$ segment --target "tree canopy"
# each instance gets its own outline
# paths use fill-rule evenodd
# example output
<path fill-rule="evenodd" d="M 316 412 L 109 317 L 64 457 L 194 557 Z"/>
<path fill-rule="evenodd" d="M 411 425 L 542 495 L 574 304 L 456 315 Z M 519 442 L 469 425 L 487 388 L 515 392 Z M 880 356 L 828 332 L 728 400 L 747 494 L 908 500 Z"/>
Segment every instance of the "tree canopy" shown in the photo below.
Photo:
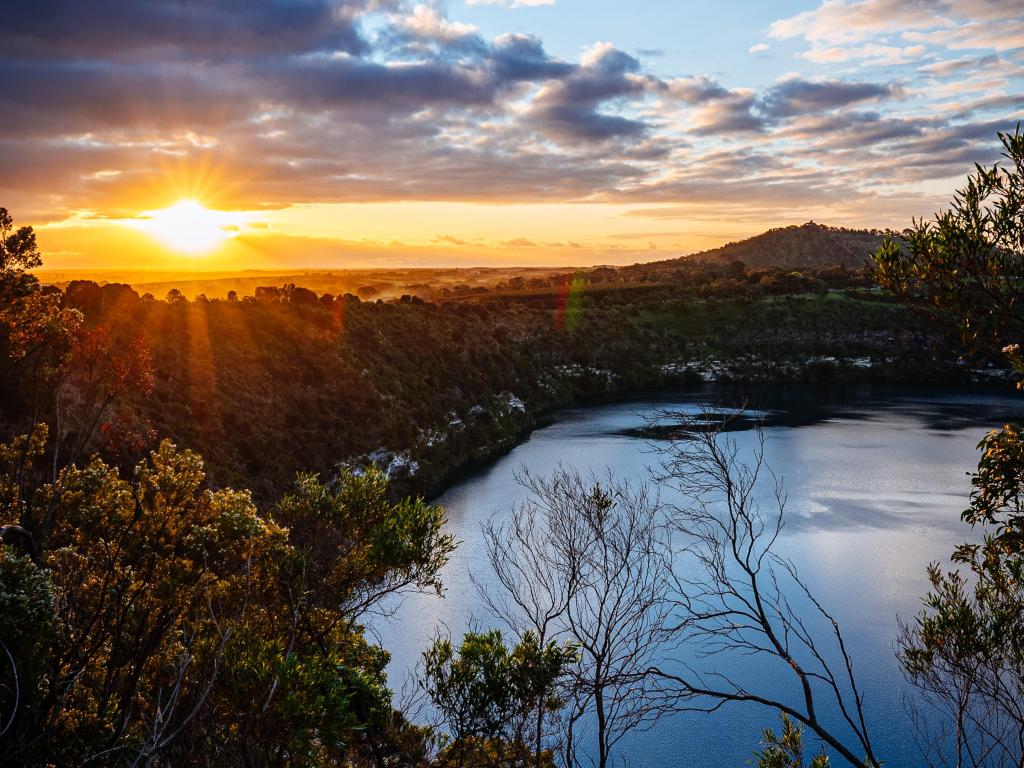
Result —
<path fill-rule="evenodd" d="M 937 563 L 928 568 L 932 591 L 924 598 L 924 609 L 914 622 L 903 627 L 899 653 L 908 676 L 939 715 L 919 719 L 926 731 L 923 741 L 938 754 L 944 747 L 954 751 L 958 765 L 987 766 L 1018 765 L 1024 755 L 1024 466 L 1024 433 L 1018 423 L 989 432 L 978 446 L 982 456 L 972 478 L 970 505 L 962 514 L 963 520 L 983 533 L 982 543 L 965 543 L 953 552 L 954 569 L 945 570 Z M 1019 125 L 1013 133 L 999 133 L 1006 164 L 978 167 L 955 196 L 949 209 L 889 240 L 875 256 L 878 281 L 937 323 L 958 329 L 965 353 L 1005 357 L 1023 378 L 1024 300 L 1024 138 Z"/>

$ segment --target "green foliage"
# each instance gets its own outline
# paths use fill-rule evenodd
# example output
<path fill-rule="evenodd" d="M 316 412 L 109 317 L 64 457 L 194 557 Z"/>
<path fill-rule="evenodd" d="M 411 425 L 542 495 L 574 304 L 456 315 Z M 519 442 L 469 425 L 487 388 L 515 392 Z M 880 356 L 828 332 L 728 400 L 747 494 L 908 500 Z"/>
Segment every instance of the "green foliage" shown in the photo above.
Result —
<path fill-rule="evenodd" d="M 345 755 L 357 758 L 368 739 L 382 740 L 391 714 L 391 693 L 385 685 L 383 670 L 387 657 L 380 649 L 370 646 L 356 633 L 337 632 L 327 652 L 315 647 L 301 636 L 291 637 L 291 650 L 276 631 L 269 631 L 267 616 L 260 622 L 246 623 L 225 648 L 221 681 L 211 695 L 211 705 L 202 722 L 171 747 L 168 754 L 201 762 L 210 743 L 219 744 L 227 762 L 271 765 L 284 754 L 300 764 L 321 765 Z"/>
<path fill-rule="evenodd" d="M 0 546 L 0 745 L 21 743 L 32 737 L 32 729 L 39 720 L 45 693 L 44 676 L 52 664 L 53 644 L 57 634 L 54 612 L 54 590 L 47 573 L 28 557 L 17 553 L 11 548 Z"/>
<path fill-rule="evenodd" d="M 999 430 L 990 432 L 979 445 L 982 455 L 977 471 L 972 478 L 971 506 L 963 513 L 963 519 L 973 525 L 978 524 L 993 527 L 995 543 L 1006 556 L 1019 556 L 1024 553 L 1024 434 L 1020 425 L 1010 424 Z M 973 553 L 969 549 L 963 550 L 965 562 Z"/>
<path fill-rule="evenodd" d="M 343 477 L 334 491 L 306 475 L 273 512 L 292 526 L 291 531 L 257 510 L 247 492 L 207 489 L 200 457 L 165 441 L 125 479 L 99 459 L 65 469 L 24 498 L 18 478 L 24 464 L 39 459 L 45 446 L 45 429 L 0 448 L 0 523 L 31 522 L 40 564 L 3 548 L 0 563 L 0 635 L 13 660 L 21 693 L 15 703 L 12 672 L 6 673 L 0 703 L 7 718 L 16 704 L 17 726 L 0 734 L 0 747 L 27 765 L 48 761 L 108 763 L 165 753 L 173 762 L 206 764 L 213 754 L 225 765 L 277 765 L 284 755 L 292 764 L 319 765 L 346 758 L 356 761 L 385 748 L 409 728 L 395 726 L 384 672 L 388 654 L 365 641 L 357 620 L 371 605 L 406 588 L 441 589 L 437 574 L 453 544 L 441 531 L 444 511 L 419 501 L 389 502 L 386 483 L 379 473 Z"/>
<path fill-rule="evenodd" d="M 83 468 L 67 467 L 55 481 L 36 488 L 28 505 L 8 493 L 0 513 L 0 523 L 27 522 L 52 587 L 55 638 L 45 674 L 36 678 L 44 704 L 30 730 L 34 737 L 6 745 L 28 756 L 51 756 L 76 763 L 98 750 L 112 750 L 111 755 L 146 742 L 146 720 L 159 706 L 159 693 L 175 679 L 175 664 L 184 654 L 198 660 L 192 667 L 209 667 L 211 659 L 201 660 L 203 644 L 230 625 L 230 610 L 213 608 L 222 601 L 230 604 L 250 588 L 253 571 L 285 543 L 284 531 L 260 518 L 246 493 L 202 490 L 204 478 L 199 458 L 166 442 L 137 468 L 131 481 L 125 480 L 96 458 Z M 13 488 L 22 456 L 38 459 L 42 443 L 21 441 L 22 450 L 1 447 L 0 487 Z M 179 696 L 186 699 L 205 684 L 201 677 L 185 680 Z"/>
<path fill-rule="evenodd" d="M 1022 485 L 1024 481 L 1024 444 L 1020 426 L 1011 424 L 988 434 L 979 445 L 983 455 L 972 480 L 971 502 L 962 519 L 985 530 L 984 543 L 959 545 L 952 557 L 958 568 L 947 572 L 934 563 L 929 568 L 930 590 L 915 624 L 903 627 L 899 655 L 908 676 L 948 725 L 958 765 L 1020 764 L 1024 734 L 1021 694 L 1024 689 L 1024 520 Z M 876 255 L 876 275 L 883 285 L 936 321 L 957 327 L 966 353 L 1003 354 L 1023 377 L 1024 367 L 1019 343 L 1024 333 L 1024 314 L 1019 303 L 1024 295 L 1024 138 L 1019 125 L 1013 134 L 998 134 L 1010 167 L 977 167 L 964 188 L 957 192 L 950 209 L 904 233 L 902 243 L 890 238 Z M 939 750 L 942 734 L 941 726 L 924 737 Z"/>
<path fill-rule="evenodd" d="M 1024 720 L 1020 707 L 1024 680 L 1024 560 L 1019 553 L 1008 557 L 1004 548 L 991 536 L 980 546 L 961 547 L 954 558 L 967 565 L 965 570 L 942 571 L 936 563 L 929 567 L 930 591 L 915 624 L 904 628 L 900 641 L 899 656 L 909 679 L 917 686 L 932 715 L 924 724 L 924 740 L 938 752 L 956 753 L 960 765 L 997 766 L 1020 762 Z"/>
<path fill-rule="evenodd" d="M 536 763 L 538 755 L 532 754 L 527 731 L 537 716 L 556 712 L 563 706 L 558 694 L 558 684 L 576 658 L 576 652 L 572 647 L 552 641 L 542 646 L 533 632 L 526 632 L 519 643 L 509 648 L 498 630 L 467 633 L 457 649 L 448 638 L 438 638 L 424 654 L 424 670 L 420 683 L 441 716 L 451 741 L 442 755 L 442 764 L 478 764 L 481 755 L 500 753 L 506 761 L 513 755 L 518 764 Z M 550 755 L 542 754 L 540 760 L 550 762 Z"/>
<path fill-rule="evenodd" d="M 984 544 L 962 548 L 956 559 L 968 566 L 971 580 L 958 571 L 944 572 L 934 564 L 928 569 L 932 590 L 925 598 L 926 611 L 917 618 L 918 627 L 912 642 L 902 649 L 901 656 L 908 671 L 915 676 L 926 675 L 939 661 L 972 666 L 983 664 L 1007 665 L 1004 673 L 1024 681 L 1024 561 L 1019 555 L 1008 559 L 991 538 Z"/>
<path fill-rule="evenodd" d="M 762 739 L 763 752 L 755 752 L 758 768 L 805 768 L 805 750 L 803 742 L 803 730 L 787 714 L 781 714 L 782 728 L 778 736 L 771 728 L 764 731 Z M 811 758 L 808 768 L 827 768 L 830 764 L 829 758 L 823 751 Z"/>
<path fill-rule="evenodd" d="M 1024 310 L 1020 304 L 1024 295 L 1024 137 L 1019 126 L 1013 134 L 999 133 L 1009 167 L 997 165 L 986 168 L 979 165 L 955 196 L 950 209 L 936 216 L 934 221 L 921 221 L 898 238 L 889 238 L 875 256 L 875 276 L 881 284 L 938 320 L 956 325 L 968 350 L 992 354 L 1005 351 L 1024 376 L 1018 344 L 1024 334 Z"/>
<path fill-rule="evenodd" d="M 297 470 L 331 473 L 342 459 L 362 465 L 383 452 L 382 465 L 398 454 L 417 463 L 392 466 L 391 486 L 398 494 L 435 493 L 460 469 L 511 446 L 545 409 L 597 394 L 694 382 L 699 377 L 684 368 L 715 359 L 729 361 L 732 379 L 821 377 L 830 373 L 806 364 L 813 356 L 866 357 L 875 361 L 875 369 L 831 368 L 831 374 L 850 378 L 916 376 L 924 368 L 940 376 L 944 357 L 933 353 L 932 342 L 939 337 L 898 303 L 862 288 L 822 294 L 813 289 L 814 274 L 753 273 L 741 279 L 725 276 L 725 266 L 676 265 L 599 284 L 579 276 L 566 295 L 559 284 L 528 291 L 453 298 L 443 303 L 372 303 L 339 296 L 309 304 L 276 300 L 144 301 L 129 291 L 68 285 L 63 306 L 82 310 L 88 328 L 106 327 L 110 353 L 122 358 L 138 336 L 151 352 L 153 395 L 123 397 L 159 433 L 202 452 L 212 483 L 250 488 L 258 502 L 270 503 L 287 490 Z M 844 288 L 864 276 L 829 276 L 827 285 Z M 509 407 L 511 394 L 526 405 L 523 410 Z"/>
<path fill-rule="evenodd" d="M 384 598 L 406 587 L 441 592 L 439 573 L 455 546 L 454 538 L 443 532 L 445 517 L 442 507 L 427 504 L 420 498 L 391 501 L 387 478 L 379 469 L 373 468 L 363 473 L 344 472 L 332 489 L 322 484 L 316 476 L 308 473 L 298 475 L 293 492 L 283 497 L 273 510 L 274 518 L 290 529 L 290 540 L 296 552 L 291 567 L 297 594 L 316 595 L 338 609 L 350 611 L 356 617 Z"/>
<path fill-rule="evenodd" d="M 150 452 L 131 421 L 105 422 L 115 406 L 138 406 L 153 389 L 149 348 L 131 328 L 92 323 L 82 329 L 80 313 L 58 292 L 42 289 L 26 270 L 40 264 L 30 228 L 11 234 L 11 217 L 0 208 L 0 373 L 17 386 L 4 390 L 4 402 L 31 430 L 0 443 L 0 537 L 0 591 L 0 755 L 21 765 L 153 765 L 296 766 L 380 764 L 394 755 L 426 755 L 428 733 L 407 723 L 393 711 L 385 671 L 389 655 L 366 639 L 359 621 L 368 609 L 406 589 L 442 590 L 439 573 L 455 543 L 443 532 L 444 511 L 419 499 L 393 500 L 387 478 L 378 469 L 323 484 L 315 474 L 299 475 L 293 490 L 268 511 L 258 509 L 248 491 L 212 488 L 201 456 L 164 440 Z M 122 311 L 140 299 L 127 287 L 78 284 L 71 293 L 92 311 L 106 302 Z M 119 461 L 117 467 L 87 449 L 101 446 Z M 60 428 L 51 431 L 38 415 L 51 416 Z"/>
<path fill-rule="evenodd" d="M 910 675 L 920 680 L 941 669 L 966 671 L 980 678 L 982 669 L 996 672 L 1007 680 L 1024 684 L 1024 503 L 1024 447 L 1020 425 L 1006 425 L 1002 430 L 992 431 L 981 441 L 982 457 L 972 480 L 971 506 L 963 512 L 964 521 L 984 526 L 990 531 L 981 544 L 960 544 L 951 558 L 967 569 L 945 572 L 935 563 L 928 569 L 932 590 L 925 598 L 925 610 L 917 619 L 917 629 L 907 637 L 900 654 Z"/>

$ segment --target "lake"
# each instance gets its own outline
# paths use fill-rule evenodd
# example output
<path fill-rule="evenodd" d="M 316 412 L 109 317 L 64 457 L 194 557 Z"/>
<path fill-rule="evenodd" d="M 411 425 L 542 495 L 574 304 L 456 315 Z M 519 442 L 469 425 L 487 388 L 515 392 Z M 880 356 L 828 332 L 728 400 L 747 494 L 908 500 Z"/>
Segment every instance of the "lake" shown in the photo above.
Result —
<path fill-rule="evenodd" d="M 922 764 L 904 702 L 905 686 L 893 651 L 899 618 L 912 619 L 928 586 L 925 569 L 930 561 L 947 561 L 955 544 L 978 536 L 959 520 L 970 491 L 969 471 L 977 464 L 977 444 L 987 430 L 1024 416 L 1024 398 L 1008 393 L 966 392 L 924 393 L 863 387 L 837 392 L 783 388 L 750 392 L 747 402 L 767 414 L 766 460 L 784 480 L 789 502 L 786 528 L 775 549 L 793 560 L 814 592 L 840 621 L 867 698 L 866 708 L 877 755 L 889 765 L 911 768 Z M 609 466 L 619 475 L 642 480 L 658 462 L 658 442 L 630 434 L 662 409 L 695 412 L 705 405 L 734 404 L 735 396 L 724 390 L 707 389 L 634 401 L 564 410 L 504 457 L 452 487 L 437 500 L 447 508 L 449 530 L 462 542 L 445 570 L 446 598 L 418 595 L 407 598 L 393 618 L 374 626 L 384 646 L 393 654 L 389 672 L 394 687 L 399 689 L 439 626 L 459 637 L 469 626 L 486 627 L 497 623 L 486 613 L 469 575 L 487 583 L 489 572 L 481 525 L 493 516 L 505 516 L 524 495 L 514 476 L 521 467 L 542 475 L 560 463 L 602 473 Z M 633 766 L 742 766 L 750 763 L 762 729 L 778 722 L 774 711 L 732 704 L 712 715 L 682 713 L 662 720 L 648 730 L 626 737 L 617 757 Z M 742 448 L 751 449 L 754 432 L 732 433 Z"/>

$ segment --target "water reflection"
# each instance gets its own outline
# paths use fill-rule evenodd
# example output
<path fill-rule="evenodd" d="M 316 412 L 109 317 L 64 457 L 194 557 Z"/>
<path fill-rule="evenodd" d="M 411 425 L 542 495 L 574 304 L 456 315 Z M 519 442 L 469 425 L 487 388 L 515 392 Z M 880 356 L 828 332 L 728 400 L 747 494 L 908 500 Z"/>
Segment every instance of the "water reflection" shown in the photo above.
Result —
<path fill-rule="evenodd" d="M 903 681 L 893 655 L 898 616 L 912 618 L 927 587 L 925 568 L 930 561 L 945 561 L 955 544 L 974 535 L 959 519 L 970 490 L 968 471 L 977 463 L 976 445 L 986 431 L 1008 420 L 1024 418 L 1024 400 L 1012 394 L 947 393 L 927 395 L 860 388 L 843 392 L 761 391 L 742 396 L 721 390 L 565 411 L 504 458 L 448 491 L 440 500 L 447 507 L 451 531 L 463 542 L 445 571 L 446 599 L 423 596 L 408 599 L 390 623 L 376 627 L 392 656 L 391 675 L 396 684 L 415 664 L 439 624 L 459 635 L 474 621 L 489 626 L 495 621 L 484 613 L 469 574 L 486 584 L 489 576 L 481 524 L 492 516 L 504 516 L 523 495 L 513 476 L 522 466 L 542 475 L 561 462 L 598 473 L 611 466 L 619 475 L 643 479 L 658 461 L 658 435 L 642 430 L 652 415 L 668 409 L 695 413 L 708 404 L 735 405 L 742 400 L 762 410 L 767 430 L 766 460 L 784 477 L 788 498 L 786 530 L 776 549 L 797 564 L 804 578 L 841 622 L 869 699 L 868 710 L 878 752 L 890 765 L 921 766 L 902 701 Z M 712 716 L 680 714 L 629 740 L 622 755 L 634 766 L 680 765 L 680 756 L 700 756 L 686 765 L 733 766 L 748 765 L 761 728 L 773 724 L 773 713 L 734 705 Z M 752 431 L 733 434 L 741 448 L 751 449 L 756 438 Z M 721 660 L 732 673 L 750 662 Z M 770 678 L 771 672 L 754 668 L 746 670 Z"/>

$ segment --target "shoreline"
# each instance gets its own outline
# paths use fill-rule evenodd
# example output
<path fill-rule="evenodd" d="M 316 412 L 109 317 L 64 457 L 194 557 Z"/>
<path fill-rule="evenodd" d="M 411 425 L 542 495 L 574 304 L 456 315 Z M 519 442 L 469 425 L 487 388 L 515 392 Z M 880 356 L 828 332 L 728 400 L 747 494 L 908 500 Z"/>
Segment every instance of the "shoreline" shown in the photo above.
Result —
<path fill-rule="evenodd" d="M 633 387 L 601 392 L 581 393 L 565 401 L 548 404 L 534 412 L 526 410 L 526 420 L 516 431 L 485 447 L 482 452 L 447 469 L 425 489 L 417 489 L 414 484 L 404 495 L 419 495 L 432 504 L 452 488 L 498 460 L 529 440 L 533 433 L 556 422 L 558 414 L 578 408 L 588 408 L 642 400 L 666 400 L 695 395 L 719 395 L 724 398 L 720 404 L 735 408 L 742 405 L 754 409 L 770 406 L 763 401 L 768 394 L 776 402 L 791 399 L 799 403 L 808 392 L 828 396 L 826 402 L 854 402 L 859 399 L 914 394 L 1007 394 L 1017 391 L 1013 385 L 992 380 L 979 383 L 966 380 L 941 382 L 935 386 L 929 386 L 908 377 L 870 377 L 865 379 L 841 381 L 794 380 L 706 382 L 649 387 Z"/>

